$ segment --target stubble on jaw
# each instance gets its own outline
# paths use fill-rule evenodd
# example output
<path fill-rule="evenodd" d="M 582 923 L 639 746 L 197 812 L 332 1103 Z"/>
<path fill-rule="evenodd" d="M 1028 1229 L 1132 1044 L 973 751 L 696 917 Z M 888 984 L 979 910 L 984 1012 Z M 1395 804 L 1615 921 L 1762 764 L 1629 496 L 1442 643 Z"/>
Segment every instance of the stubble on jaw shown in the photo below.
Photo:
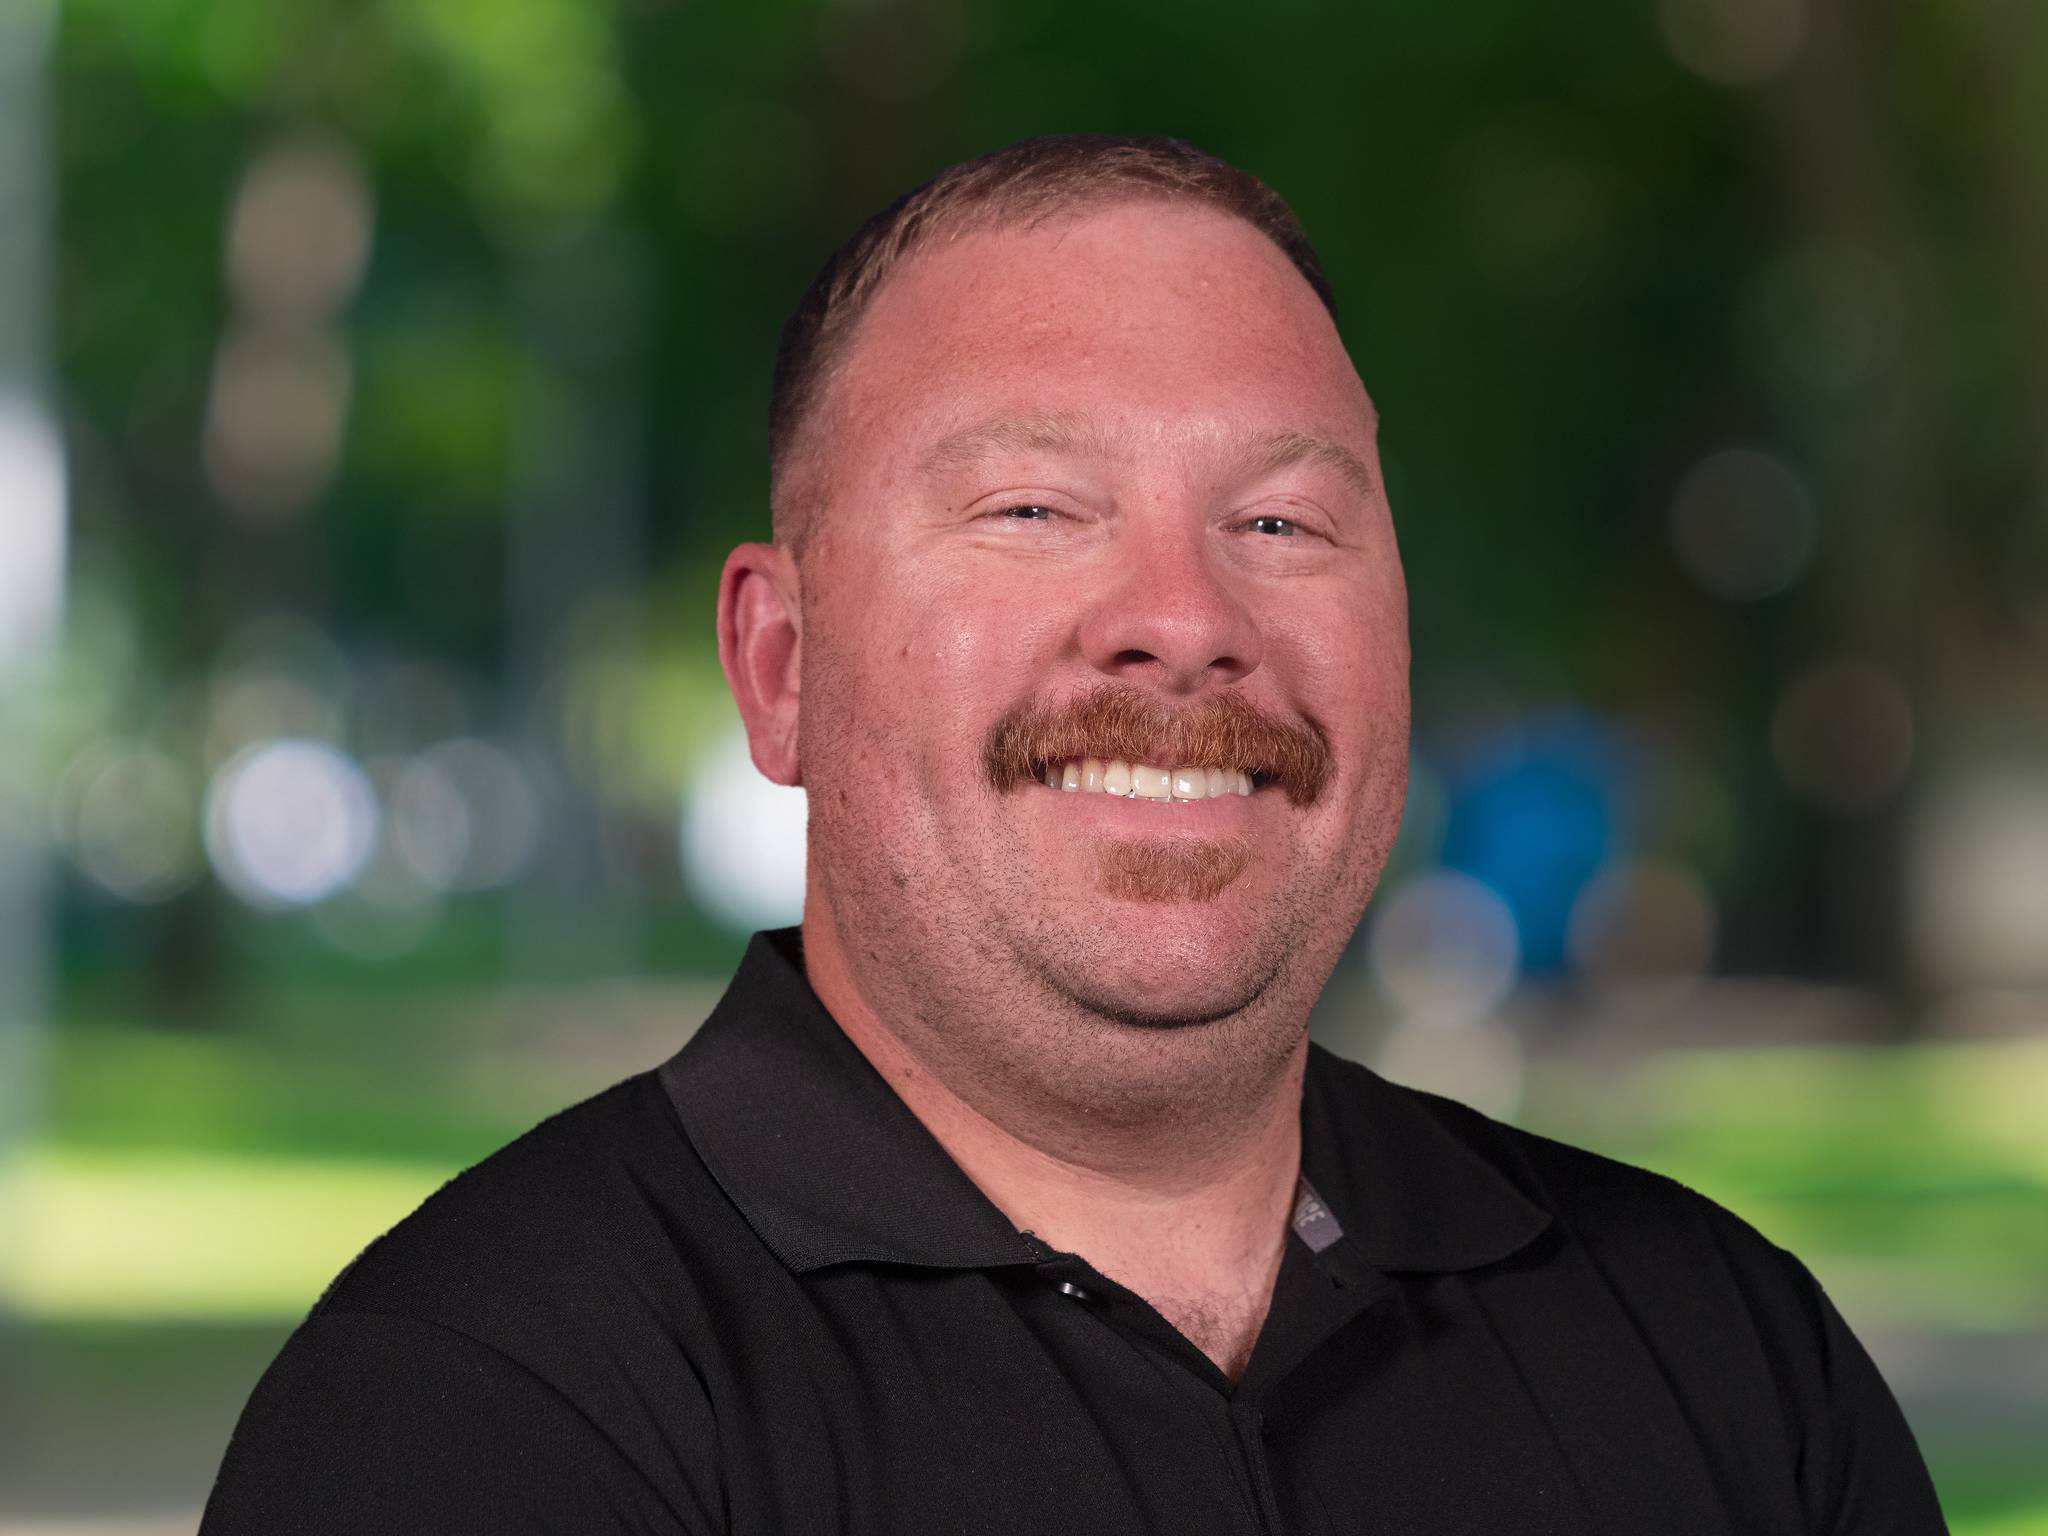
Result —
<path fill-rule="evenodd" d="M 1091 1143 L 1121 1127 L 1150 1135 L 1165 1116 L 1202 1143 L 1222 1136 L 1295 1056 L 1324 967 L 1312 935 L 1333 905 L 1321 879 L 1300 890 L 1297 870 L 1226 948 L 1170 968 L 1169 996 L 1138 980 L 1160 974 L 1113 919 L 1077 916 L 1067 892 L 1049 900 L 1044 874 L 1009 837 L 1009 796 L 1042 793 L 1045 761 L 1093 756 L 1165 764 L 1242 766 L 1281 804 L 1323 806 L 1339 791 L 1335 748 L 1317 721 L 1252 705 L 1239 689 L 1183 699 L 1108 678 L 1074 693 L 1017 704 L 984 731 L 979 776 L 989 797 L 940 793 L 918 773 L 918 737 L 901 698 L 814 624 L 804 653 L 812 879 L 872 1008 L 923 1067 L 984 1113 L 1042 1128 L 1027 1139 L 1053 1146 L 1084 1124 Z M 1183 902 L 1191 910 L 1241 889 L 1261 862 L 1311 856 L 1293 841 L 1138 835 L 1101 841 L 1084 852 L 1104 894 L 1117 889 L 1156 916 Z M 846 780 L 846 765 L 880 756 L 910 771 L 901 795 L 877 796 Z"/>
<path fill-rule="evenodd" d="M 882 802 L 841 783 L 814 782 L 811 826 L 814 890 L 837 926 L 869 1005 L 910 1054 L 957 1096 L 1034 1144 L 1075 1158 L 1101 1157 L 1123 1134 L 1150 1139 L 1171 1122 L 1193 1158 L 1222 1143 L 1295 1061 L 1321 971 L 1317 946 L 1302 941 L 1332 904 L 1320 881 L 1301 891 L 1290 876 L 1247 931 L 1179 976 L 1166 995 L 1136 978 L 1159 973 L 1131 953 L 1137 935 L 1075 913 L 1073 900 L 1048 900 L 1043 872 L 1004 837 L 1007 796 L 999 791 L 949 831 L 972 840 L 939 862 L 930 853 L 948 843 L 935 809 L 914 792 L 888 804 L 921 822 L 923 835 L 894 836 Z M 1258 861 L 1304 854 L 1285 839 L 1269 844 L 1218 838 L 1108 838 L 1087 854 L 1102 889 L 1118 888 L 1156 914 L 1218 900 L 1244 888 Z M 860 692 L 833 662 L 813 651 L 808 695 L 833 701 L 828 718 L 844 727 Z M 830 728 L 806 742 L 816 760 L 837 771 L 875 748 L 836 750 L 842 733 Z M 1328 798 L 1338 787 L 1314 773 L 1294 778 Z M 1027 774 L 1016 793 L 1051 793 Z"/>

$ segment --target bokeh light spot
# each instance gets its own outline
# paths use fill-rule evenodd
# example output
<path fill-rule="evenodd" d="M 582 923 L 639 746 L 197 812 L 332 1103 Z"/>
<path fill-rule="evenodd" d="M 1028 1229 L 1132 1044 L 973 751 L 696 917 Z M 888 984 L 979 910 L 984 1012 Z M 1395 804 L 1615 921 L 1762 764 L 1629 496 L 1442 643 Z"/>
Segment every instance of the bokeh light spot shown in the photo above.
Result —
<path fill-rule="evenodd" d="M 250 522 L 271 521 L 300 513 L 324 491 L 339 462 L 353 374 L 346 350 L 327 332 L 238 327 L 224 339 L 215 362 L 205 431 L 204 458 L 210 486 L 232 512 Z"/>
<path fill-rule="evenodd" d="M 465 738 L 441 743 L 409 762 L 398 774 L 391 800 L 395 845 L 402 860 L 428 887 L 440 891 L 481 890 L 505 884 L 518 874 L 532 854 L 540 828 L 540 801 L 529 774 L 516 757 L 501 747 L 479 739 Z"/>
<path fill-rule="evenodd" d="M 75 759 L 59 789 L 60 833 L 79 871 L 110 894 L 141 904 L 162 900 L 186 886 L 199 871 L 195 789 L 187 773 L 165 753 L 143 742 L 115 741 L 98 744 Z"/>
<path fill-rule="evenodd" d="M 1660 0 L 1658 12 L 1666 43 L 1675 59 L 1688 70 L 1713 83 L 1730 86 L 1756 85 L 1783 72 L 1797 57 L 1807 29 L 1806 0 Z"/>
<path fill-rule="evenodd" d="M 744 731 L 736 724 L 704 755 L 690 787 L 681 828 L 684 872 L 690 889 L 707 910 L 740 932 L 798 922 L 802 914 L 806 863 L 807 800 L 802 790 L 776 785 L 760 773 L 751 760 Z"/>
<path fill-rule="evenodd" d="M 1687 866 L 1666 860 L 1642 859 L 1613 865 L 1601 871 L 1582 891 L 1573 907 L 1569 932 L 1570 955 L 1577 971 L 1595 985 L 1611 989 L 1684 988 L 1700 979 L 1712 958 L 1717 932 L 1717 909 L 1702 879 Z"/>
<path fill-rule="evenodd" d="M 349 300 L 362 279 L 371 247 L 373 214 L 369 187 L 358 160 L 342 146 L 323 142 L 288 142 L 267 148 L 252 164 L 237 193 L 228 226 L 226 260 L 229 282 L 239 300 L 252 313 L 285 320 L 318 320 L 330 314 Z"/>
<path fill-rule="evenodd" d="M 1409 879 L 1380 899 L 1368 947 L 1368 963 L 1375 981 L 1388 998 L 1409 1016 L 1442 1019 L 1472 1019 L 1490 1014 L 1510 992 L 1519 968 L 1520 946 L 1515 917 L 1505 901 L 1481 881 L 1453 871 L 1441 870 Z"/>
<path fill-rule="evenodd" d="M 1815 510 L 1804 482 L 1781 458 L 1749 449 L 1729 449 L 1709 456 L 1690 468 L 1675 493 L 1669 515 L 1670 538 L 1679 563 L 1701 588 L 1728 601 L 1746 602 L 1774 595 L 1788 588 L 1809 563 L 1815 543 Z"/>
<path fill-rule="evenodd" d="M 2038 764 L 1994 763 L 1943 778 L 1916 816 L 1910 846 L 1913 878 L 1908 883 L 1914 938 L 1929 973 L 1948 985 L 2048 987 L 2048 780 Z"/>
<path fill-rule="evenodd" d="M 324 741 L 285 739 L 257 744 L 235 755 L 216 773 L 207 798 L 205 840 L 208 856 L 221 879 L 244 901 L 259 908 L 277 909 L 314 904 L 342 889 L 362 871 L 376 844 L 380 811 L 367 775 L 348 755 Z"/>
<path fill-rule="evenodd" d="M 62 445 L 56 427 L 45 411 L 27 399 L 0 390 L 0 675 L 41 647 L 55 627 L 60 606 L 65 540 L 66 477 Z"/>

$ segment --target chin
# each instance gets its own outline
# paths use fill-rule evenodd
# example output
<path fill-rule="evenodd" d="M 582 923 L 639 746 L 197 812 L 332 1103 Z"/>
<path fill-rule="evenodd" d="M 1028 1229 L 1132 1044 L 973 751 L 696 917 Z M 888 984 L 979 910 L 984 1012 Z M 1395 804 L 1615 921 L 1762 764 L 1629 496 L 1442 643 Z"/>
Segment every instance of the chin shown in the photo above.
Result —
<path fill-rule="evenodd" d="M 1269 993 L 1286 962 L 1286 951 L 1265 934 L 1266 943 L 1250 942 L 1244 925 L 1215 910 L 1219 904 L 1153 903 L 1132 911 L 1120 911 L 1113 921 L 1074 935 L 1044 934 L 1036 969 L 1054 989 L 1088 1012 L 1122 1025 L 1153 1029 L 1197 1026 L 1245 1012 Z"/>

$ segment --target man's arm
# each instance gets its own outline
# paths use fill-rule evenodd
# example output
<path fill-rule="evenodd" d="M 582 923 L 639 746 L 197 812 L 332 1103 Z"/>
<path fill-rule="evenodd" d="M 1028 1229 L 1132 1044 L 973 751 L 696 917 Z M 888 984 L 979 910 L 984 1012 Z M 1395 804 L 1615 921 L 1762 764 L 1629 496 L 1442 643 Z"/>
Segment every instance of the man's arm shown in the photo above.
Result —
<path fill-rule="evenodd" d="M 1894 1397 L 1859 1340 L 1811 1273 L 1788 1253 L 1809 1290 L 1817 1313 L 1821 1360 L 1819 1398 L 1810 1407 L 1809 1431 L 1799 1475 L 1809 1530 L 1817 1536 L 1923 1536 L 1947 1530 L 1923 1456 Z"/>
<path fill-rule="evenodd" d="M 320 1311 L 296 1333 L 257 1386 L 234 1433 L 201 1526 L 201 1536 L 327 1536 L 457 1532 L 700 1533 L 721 1527 L 714 1495 L 682 1510 L 662 1497 L 586 1416 L 551 1386 L 497 1350 L 438 1324 L 395 1315 Z"/>

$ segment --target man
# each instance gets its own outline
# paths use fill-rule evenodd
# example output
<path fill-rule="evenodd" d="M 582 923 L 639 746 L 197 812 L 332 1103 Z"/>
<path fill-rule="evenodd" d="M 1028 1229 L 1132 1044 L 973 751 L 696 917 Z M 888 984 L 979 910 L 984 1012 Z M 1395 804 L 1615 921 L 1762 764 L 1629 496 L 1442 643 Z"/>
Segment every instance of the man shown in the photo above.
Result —
<path fill-rule="evenodd" d="M 337 1280 L 259 1387 L 229 1450 L 205 1531 L 1094 1532 L 1933 1533 L 1943 1524 L 1911 1435 L 1866 1356 L 1803 1267 L 1719 1208 L 1671 1182 L 1519 1132 L 1311 1049 L 1306 1020 L 1381 871 L 1404 801 L 1408 711 L 1405 596 L 1366 393 L 1338 338 L 1325 277 L 1292 214 L 1257 180 L 1171 140 L 1034 140 L 949 171 L 875 219 L 835 256 L 785 331 L 772 410 L 774 543 L 735 550 L 720 588 L 720 652 L 762 772 L 808 790 L 810 866 L 802 932 L 758 937 L 719 1010 L 672 1061 L 556 1118 L 449 1185 Z"/>

